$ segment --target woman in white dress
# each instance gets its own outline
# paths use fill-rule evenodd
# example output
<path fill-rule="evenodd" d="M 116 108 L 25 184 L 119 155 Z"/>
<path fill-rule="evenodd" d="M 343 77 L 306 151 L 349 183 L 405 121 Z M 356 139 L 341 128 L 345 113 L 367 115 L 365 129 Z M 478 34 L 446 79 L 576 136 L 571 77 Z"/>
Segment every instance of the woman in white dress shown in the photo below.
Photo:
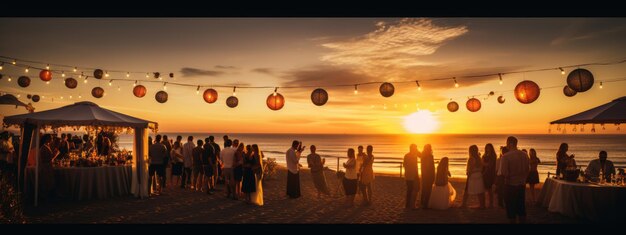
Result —
<path fill-rule="evenodd" d="M 253 158 L 258 161 L 258 165 L 253 166 L 253 172 L 255 173 L 256 185 L 256 191 L 251 193 L 251 202 L 256 205 L 261 206 L 264 204 L 263 200 L 262 177 L 263 179 L 263 154 L 260 150 L 257 144 L 253 144 L 252 146 L 253 152 Z"/>
<path fill-rule="evenodd" d="M 466 170 L 467 174 L 467 182 L 462 204 L 462 207 L 467 207 L 467 202 L 469 195 L 478 195 L 480 205 L 479 209 L 485 209 L 485 188 L 483 180 L 482 171 L 483 166 L 478 149 L 477 145 L 472 145 L 469 149 L 469 156 Z"/>
<path fill-rule="evenodd" d="M 448 177 L 451 177 L 448 166 L 449 158 L 445 157 L 440 160 L 440 161 L 437 167 L 436 179 L 428 202 L 428 208 L 440 210 L 445 210 L 452 206 L 454 201 L 456 198 L 456 191 L 449 182 Z"/>

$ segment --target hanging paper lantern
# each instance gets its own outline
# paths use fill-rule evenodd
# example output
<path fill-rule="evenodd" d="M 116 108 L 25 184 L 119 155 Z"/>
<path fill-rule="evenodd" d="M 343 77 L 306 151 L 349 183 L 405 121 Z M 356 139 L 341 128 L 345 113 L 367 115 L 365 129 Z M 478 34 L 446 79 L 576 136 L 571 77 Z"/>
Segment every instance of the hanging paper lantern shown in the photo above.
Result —
<path fill-rule="evenodd" d="M 231 96 L 227 98 L 226 102 L 227 106 L 231 108 L 235 108 L 238 104 L 238 98 L 234 96 Z"/>
<path fill-rule="evenodd" d="M 103 97 L 104 93 L 104 89 L 100 87 L 94 87 L 91 92 L 92 96 L 96 98 L 99 98 Z"/>
<path fill-rule="evenodd" d="M 471 98 L 466 102 L 466 106 L 469 111 L 474 112 L 479 111 L 481 107 L 481 101 L 475 98 Z"/>
<path fill-rule="evenodd" d="M 32 98 L 33 103 L 34 102 L 38 102 L 40 100 L 40 96 L 38 95 L 33 95 Z"/>
<path fill-rule="evenodd" d="M 577 92 L 584 92 L 588 90 L 593 86 L 594 82 L 594 78 L 591 72 L 585 69 L 576 69 L 569 73 L 568 77 L 567 78 L 567 83 L 569 87 L 573 90 Z"/>
<path fill-rule="evenodd" d="M 203 99 L 208 103 L 214 103 L 218 99 L 218 95 L 217 91 L 211 88 L 212 89 L 206 89 L 203 94 Z"/>
<path fill-rule="evenodd" d="M 72 89 L 76 88 L 78 83 L 77 84 L 77 80 L 73 78 L 67 78 L 64 83 L 67 88 Z"/>
<path fill-rule="evenodd" d="M 516 85 L 514 92 L 516 99 L 521 103 L 525 104 L 529 104 L 537 100 L 540 94 L 540 89 L 538 85 L 534 82 L 529 80 L 525 80 Z"/>
<path fill-rule="evenodd" d="M 145 86 L 141 85 L 136 85 L 133 89 L 133 93 L 135 97 L 141 98 L 145 96 L 147 92 L 147 90 Z"/>
<path fill-rule="evenodd" d="M 28 94 L 27 97 L 29 99 L 33 98 L 32 97 L 32 95 Z"/>
<path fill-rule="evenodd" d="M 52 78 L 52 72 L 51 72 L 48 70 L 42 70 L 39 74 L 39 76 L 41 80 L 46 82 L 51 80 Z"/>
<path fill-rule="evenodd" d="M 275 96 L 274 94 L 270 94 L 267 98 L 266 103 L 268 107 L 269 108 L 273 110 L 279 110 L 284 107 L 285 101 L 285 100 L 283 96 L 279 93 L 275 93 Z"/>
<path fill-rule="evenodd" d="M 505 102 L 505 98 L 503 96 L 499 96 L 497 100 L 500 104 L 503 104 Z"/>
<path fill-rule="evenodd" d="M 103 70 L 99 69 L 96 69 L 94 72 L 94 76 L 96 79 L 100 79 L 102 78 L 104 74 Z"/>
<path fill-rule="evenodd" d="M 311 93 L 311 99 L 314 104 L 318 106 L 321 106 L 325 104 L 328 100 L 328 94 L 324 89 L 320 88 L 316 89 Z"/>
<path fill-rule="evenodd" d="M 167 102 L 168 98 L 168 93 L 164 91 L 160 91 L 156 93 L 155 97 L 156 101 L 160 103 L 164 103 Z"/>
<path fill-rule="evenodd" d="M 563 91 L 564 95 L 568 97 L 571 97 L 576 95 L 577 93 L 578 92 L 572 89 L 568 86 L 566 86 L 568 85 L 564 86 Z"/>
<path fill-rule="evenodd" d="M 391 83 L 386 82 L 380 85 L 379 90 L 382 96 L 385 97 L 389 97 L 393 95 L 394 93 L 395 88 L 394 87 Z"/>
<path fill-rule="evenodd" d="M 159 78 L 160 77 L 160 73 L 159 72 L 155 72 L 154 74 L 154 78 Z"/>
<path fill-rule="evenodd" d="M 173 73 L 169 73 L 169 77 L 172 78 L 174 77 L 174 74 Z"/>
<path fill-rule="evenodd" d="M 20 76 L 18 79 L 18 84 L 20 87 L 24 87 L 24 88 L 29 86 L 30 85 L 31 79 L 29 77 L 25 76 Z"/>
<path fill-rule="evenodd" d="M 495 93 L 494 91 L 490 91 L 489 96 L 493 96 Z"/>
<path fill-rule="evenodd" d="M 453 101 L 452 101 L 447 104 L 447 109 L 451 112 L 456 112 L 459 108 L 459 106 L 457 102 Z"/>

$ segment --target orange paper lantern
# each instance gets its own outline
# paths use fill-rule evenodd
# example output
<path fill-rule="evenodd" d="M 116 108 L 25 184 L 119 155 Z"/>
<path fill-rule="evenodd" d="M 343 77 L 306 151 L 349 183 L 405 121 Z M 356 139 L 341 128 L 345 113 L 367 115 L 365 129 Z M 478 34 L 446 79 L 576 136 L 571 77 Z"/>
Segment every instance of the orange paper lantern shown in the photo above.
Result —
<path fill-rule="evenodd" d="M 103 97 L 104 93 L 104 89 L 100 87 L 94 87 L 91 92 L 92 96 L 96 98 L 99 98 Z"/>
<path fill-rule="evenodd" d="M 514 92 L 516 99 L 521 103 L 525 104 L 529 104 L 537 100 L 540 94 L 540 89 L 538 85 L 534 82 L 529 80 L 525 80 L 516 85 Z"/>
<path fill-rule="evenodd" d="M 167 102 L 168 98 L 168 93 L 164 91 L 160 91 L 156 93 L 155 97 L 156 101 L 160 103 L 164 103 Z"/>
<path fill-rule="evenodd" d="M 52 78 L 52 72 L 51 72 L 48 70 L 41 70 L 41 72 L 39 74 L 40 79 L 43 81 L 47 82 L 51 80 Z"/>
<path fill-rule="evenodd" d="M 133 88 L 133 93 L 135 97 L 141 98 L 145 96 L 147 92 L 147 90 L 145 86 L 142 85 L 138 85 Z"/>
<path fill-rule="evenodd" d="M 72 78 L 66 78 L 64 82 L 66 87 L 70 89 L 73 89 L 77 87 L 77 83 L 78 84 L 76 79 Z"/>
<path fill-rule="evenodd" d="M 208 103 L 215 103 L 218 98 L 218 94 L 216 90 L 212 89 L 208 89 L 204 91 L 203 96 L 204 100 Z"/>
<path fill-rule="evenodd" d="M 480 100 L 479 100 L 475 98 L 471 98 L 466 102 L 466 106 L 468 110 L 472 112 L 476 112 L 480 110 L 481 108 L 481 104 Z"/>
<path fill-rule="evenodd" d="M 275 94 L 270 94 L 267 98 L 266 103 L 269 109 L 270 108 L 272 110 L 278 110 L 282 109 L 285 103 L 285 100 L 283 96 L 279 93 L 273 93 Z"/>
<path fill-rule="evenodd" d="M 453 101 L 452 101 L 447 104 L 447 109 L 451 112 L 456 112 L 459 108 L 459 106 L 457 102 Z"/>

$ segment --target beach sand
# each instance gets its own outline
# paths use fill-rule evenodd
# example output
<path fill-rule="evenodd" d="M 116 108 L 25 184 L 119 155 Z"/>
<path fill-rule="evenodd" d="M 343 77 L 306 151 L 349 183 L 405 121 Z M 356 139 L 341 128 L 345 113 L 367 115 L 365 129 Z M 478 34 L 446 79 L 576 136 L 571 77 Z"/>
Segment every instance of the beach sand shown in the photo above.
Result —
<path fill-rule="evenodd" d="M 404 210 L 405 180 L 399 177 L 377 175 L 373 184 L 373 203 L 369 206 L 361 206 L 362 198 L 357 195 L 354 208 L 343 207 L 344 197 L 336 194 L 340 182 L 333 171 L 326 171 L 327 180 L 333 196 L 318 199 L 308 170 L 302 170 L 301 175 L 302 198 L 288 199 L 285 194 L 286 188 L 286 170 L 281 167 L 274 178 L 265 180 L 263 184 L 265 205 L 261 207 L 247 204 L 243 201 L 237 201 L 225 198 L 224 185 L 218 185 L 218 192 L 212 195 L 182 189 L 178 186 L 168 186 L 162 195 L 144 199 L 137 199 L 129 196 L 110 199 L 73 202 L 49 202 L 38 207 L 26 206 L 25 213 L 29 223 L 508 223 L 504 209 L 494 208 L 480 210 L 457 208 L 461 203 L 465 179 L 452 178 L 451 182 L 457 191 L 456 207 L 441 211 L 428 209 Z M 531 206 L 527 203 L 528 223 L 573 223 L 584 222 L 557 214 L 548 212 L 546 208 Z M 476 197 L 470 197 L 470 208 L 478 205 Z"/>

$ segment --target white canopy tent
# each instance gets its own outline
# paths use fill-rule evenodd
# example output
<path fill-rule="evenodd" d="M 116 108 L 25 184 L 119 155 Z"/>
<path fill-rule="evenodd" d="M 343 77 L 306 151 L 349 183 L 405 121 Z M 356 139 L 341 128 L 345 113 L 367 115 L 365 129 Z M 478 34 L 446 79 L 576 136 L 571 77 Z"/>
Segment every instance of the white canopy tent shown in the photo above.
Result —
<path fill-rule="evenodd" d="M 10 116 L 5 117 L 3 121 L 5 126 L 20 126 L 22 134 L 22 140 L 20 144 L 19 179 L 23 180 L 24 171 L 31 143 L 34 143 L 36 151 L 35 157 L 36 161 L 35 182 L 35 205 L 37 205 L 39 180 L 39 154 L 40 142 L 39 130 L 45 128 L 76 127 L 96 127 L 119 128 L 132 128 L 134 132 L 133 158 L 131 191 L 134 196 L 142 198 L 149 196 L 148 177 L 148 150 L 148 145 L 147 141 L 149 128 L 155 130 L 159 127 L 157 123 L 137 118 L 100 107 L 94 103 L 90 102 L 77 102 L 77 103 L 59 108 L 40 112 Z"/>

